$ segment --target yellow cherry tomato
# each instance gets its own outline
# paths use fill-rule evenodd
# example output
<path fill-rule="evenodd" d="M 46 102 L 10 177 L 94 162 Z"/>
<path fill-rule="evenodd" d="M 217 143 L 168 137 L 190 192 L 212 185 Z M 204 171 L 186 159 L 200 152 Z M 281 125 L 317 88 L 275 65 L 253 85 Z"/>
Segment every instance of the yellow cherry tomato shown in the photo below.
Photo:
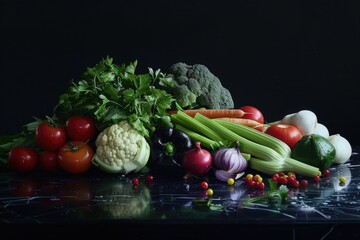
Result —
<path fill-rule="evenodd" d="M 214 195 L 213 194 L 213 191 L 210 187 L 207 191 L 207 195 L 210 196 Z"/>
<path fill-rule="evenodd" d="M 346 178 L 343 176 L 339 177 L 340 184 L 341 183 L 345 183 L 346 182 Z"/>
<path fill-rule="evenodd" d="M 246 178 L 248 178 L 252 179 L 253 178 L 253 174 L 248 174 L 247 173 Z"/>
<path fill-rule="evenodd" d="M 229 185 L 233 185 L 235 182 L 236 181 L 232 178 L 228 178 L 227 181 L 228 186 Z"/>

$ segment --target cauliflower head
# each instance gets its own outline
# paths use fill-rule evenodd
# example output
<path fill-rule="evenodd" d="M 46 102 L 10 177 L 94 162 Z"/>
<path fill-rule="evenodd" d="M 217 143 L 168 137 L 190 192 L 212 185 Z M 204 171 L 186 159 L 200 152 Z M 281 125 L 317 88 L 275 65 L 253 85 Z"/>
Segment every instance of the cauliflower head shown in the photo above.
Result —
<path fill-rule="evenodd" d="M 125 120 L 123 120 L 104 129 L 98 136 L 95 142 L 96 150 L 93 160 L 94 165 L 107 172 L 112 173 L 122 173 L 126 174 L 132 172 L 137 172 L 144 168 L 149 159 L 150 153 L 150 147 L 145 138 Z"/>

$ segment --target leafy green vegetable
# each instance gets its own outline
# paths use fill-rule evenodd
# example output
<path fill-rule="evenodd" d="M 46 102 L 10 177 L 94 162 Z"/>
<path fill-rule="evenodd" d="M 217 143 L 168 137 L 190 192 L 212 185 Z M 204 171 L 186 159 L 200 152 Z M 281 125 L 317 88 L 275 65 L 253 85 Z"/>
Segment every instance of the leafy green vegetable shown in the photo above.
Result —
<path fill-rule="evenodd" d="M 135 74 L 137 61 L 133 62 L 128 65 L 123 64 L 119 65 L 114 64 L 112 58 L 107 57 L 93 67 L 86 70 L 83 75 L 83 79 L 77 82 L 73 81 L 65 93 L 60 96 L 59 102 L 54 110 L 56 116 L 60 119 L 64 121 L 69 117 L 76 114 L 89 115 L 93 115 L 97 121 L 97 127 L 100 131 L 109 126 L 122 120 L 127 120 L 137 130 L 148 139 L 150 134 L 157 126 L 161 125 L 172 126 L 171 119 L 167 113 L 175 99 L 164 90 L 158 88 L 155 86 L 167 86 L 171 83 L 159 69 L 155 71 L 150 67 L 147 74 Z"/>
<path fill-rule="evenodd" d="M 112 58 L 106 57 L 93 67 L 86 69 L 80 81 L 72 81 L 64 93 L 60 95 L 58 104 L 54 107 L 53 117 L 46 117 L 63 125 L 69 117 L 76 115 L 89 115 L 95 117 L 98 130 L 102 130 L 115 123 L 126 120 L 148 140 L 150 135 L 155 128 L 160 125 L 173 126 L 167 110 L 171 108 L 172 104 L 176 103 L 174 98 L 164 90 L 157 87 L 162 86 L 172 86 L 172 81 L 168 78 L 159 70 L 154 71 L 152 68 L 148 68 L 148 73 L 142 74 L 135 74 L 137 60 L 131 63 L 118 65 L 114 63 Z M 5 136 L 0 136 L 0 164 L 7 164 L 7 158 L 8 154 L 13 147 L 20 146 L 25 146 L 37 148 L 34 137 L 36 128 L 43 120 L 35 117 L 35 121 L 25 125 L 21 132 L 13 135 Z"/>

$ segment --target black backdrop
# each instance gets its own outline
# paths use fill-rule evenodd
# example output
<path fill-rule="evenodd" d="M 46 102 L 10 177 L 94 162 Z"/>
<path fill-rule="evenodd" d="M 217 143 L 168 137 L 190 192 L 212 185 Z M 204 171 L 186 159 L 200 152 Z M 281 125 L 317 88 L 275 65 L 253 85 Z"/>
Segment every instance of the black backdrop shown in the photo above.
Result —
<path fill-rule="evenodd" d="M 139 1 L 135 0 L 119 1 L 31 1 L 1 0 L 1 38 L 0 135 L 17 133 L 22 125 L 32 121 L 33 116 L 41 117 L 51 114 L 60 94 L 66 89 L 71 79 L 78 79 L 86 67 L 95 65 L 102 58 L 108 55 L 114 58 L 116 63 L 127 63 L 136 59 L 139 63 L 137 71 L 142 73 L 149 67 L 165 71 L 172 64 L 180 61 L 190 64 L 200 63 L 206 65 L 232 93 L 236 106 L 253 105 L 262 110 L 266 121 L 274 121 L 286 114 L 305 109 L 313 110 L 318 115 L 318 120 L 329 128 L 331 134 L 339 133 L 350 140 L 352 145 L 359 145 L 358 109 L 359 97 L 358 92 L 360 40 L 360 10 L 354 2 L 338 1 L 334 3 L 327 1 L 314 1 L 298 3 L 287 1 L 195 1 Z"/>

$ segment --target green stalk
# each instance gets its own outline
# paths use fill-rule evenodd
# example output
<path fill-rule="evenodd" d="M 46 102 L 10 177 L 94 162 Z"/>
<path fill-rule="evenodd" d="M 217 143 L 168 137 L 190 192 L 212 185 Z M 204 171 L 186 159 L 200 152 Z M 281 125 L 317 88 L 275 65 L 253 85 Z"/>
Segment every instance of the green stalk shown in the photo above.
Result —
<path fill-rule="evenodd" d="M 312 177 L 316 175 L 320 175 L 320 171 L 319 168 L 303 163 L 297 160 L 293 159 L 289 157 L 282 161 L 266 161 L 262 159 L 251 157 L 249 163 L 249 167 L 260 172 L 270 175 L 273 175 L 280 172 L 293 172 L 300 175 L 308 177 Z"/>
<path fill-rule="evenodd" d="M 177 116 L 182 122 L 182 126 L 183 126 L 199 134 L 201 134 L 215 141 L 222 141 L 223 139 L 219 134 L 196 119 L 192 117 L 181 111 L 176 111 L 178 112 L 174 115 Z"/>
<path fill-rule="evenodd" d="M 213 150 L 217 150 L 223 147 L 224 146 L 221 142 L 217 142 L 210 139 L 204 136 L 187 129 L 178 124 L 174 126 L 178 129 L 186 133 L 195 141 L 199 141 L 203 147 Z M 252 156 L 248 153 L 245 153 L 241 152 L 242 156 L 247 160 L 249 161 L 251 157 Z"/>
<path fill-rule="evenodd" d="M 237 134 L 238 134 L 245 137 L 250 140 L 273 149 L 277 152 L 282 156 L 290 156 L 291 152 L 290 148 L 287 144 L 280 140 L 263 132 L 261 132 L 253 128 L 240 124 L 231 122 L 224 120 L 219 119 L 215 119 L 213 120 L 219 123 L 223 126 Z"/>
<path fill-rule="evenodd" d="M 239 148 L 241 152 L 248 153 L 255 157 L 257 157 L 261 159 L 265 159 L 277 161 L 285 158 L 274 150 L 270 148 L 260 144 L 256 143 L 245 138 L 237 134 L 223 126 L 218 122 L 208 118 L 198 113 L 194 116 L 198 121 L 207 126 L 211 129 L 217 133 L 223 138 L 233 142 L 237 141 L 241 144 Z"/>
<path fill-rule="evenodd" d="M 320 172 L 319 168 L 303 163 L 295 159 L 290 158 L 289 154 L 282 155 L 273 149 L 267 146 L 262 145 L 261 143 L 275 141 L 272 137 L 262 134 L 261 133 L 258 137 L 252 133 L 247 131 L 243 132 L 242 136 L 230 130 L 221 124 L 217 121 L 208 118 L 198 113 L 195 115 L 195 119 L 212 129 L 214 131 L 220 134 L 220 136 L 231 141 L 239 141 L 240 145 L 240 151 L 251 154 L 250 167 L 266 174 L 272 175 L 279 172 L 284 171 L 291 171 L 297 174 L 305 176 L 312 177 L 319 174 Z M 248 139 L 249 135 L 251 136 L 252 141 Z"/>
<path fill-rule="evenodd" d="M 190 130 L 178 124 L 175 124 L 176 129 L 177 129 L 184 132 L 188 135 L 189 135 L 191 139 L 195 142 L 197 141 L 201 143 L 201 146 L 211 150 L 215 150 L 219 149 L 222 145 L 221 143 L 217 142 L 206 137 Z"/>

